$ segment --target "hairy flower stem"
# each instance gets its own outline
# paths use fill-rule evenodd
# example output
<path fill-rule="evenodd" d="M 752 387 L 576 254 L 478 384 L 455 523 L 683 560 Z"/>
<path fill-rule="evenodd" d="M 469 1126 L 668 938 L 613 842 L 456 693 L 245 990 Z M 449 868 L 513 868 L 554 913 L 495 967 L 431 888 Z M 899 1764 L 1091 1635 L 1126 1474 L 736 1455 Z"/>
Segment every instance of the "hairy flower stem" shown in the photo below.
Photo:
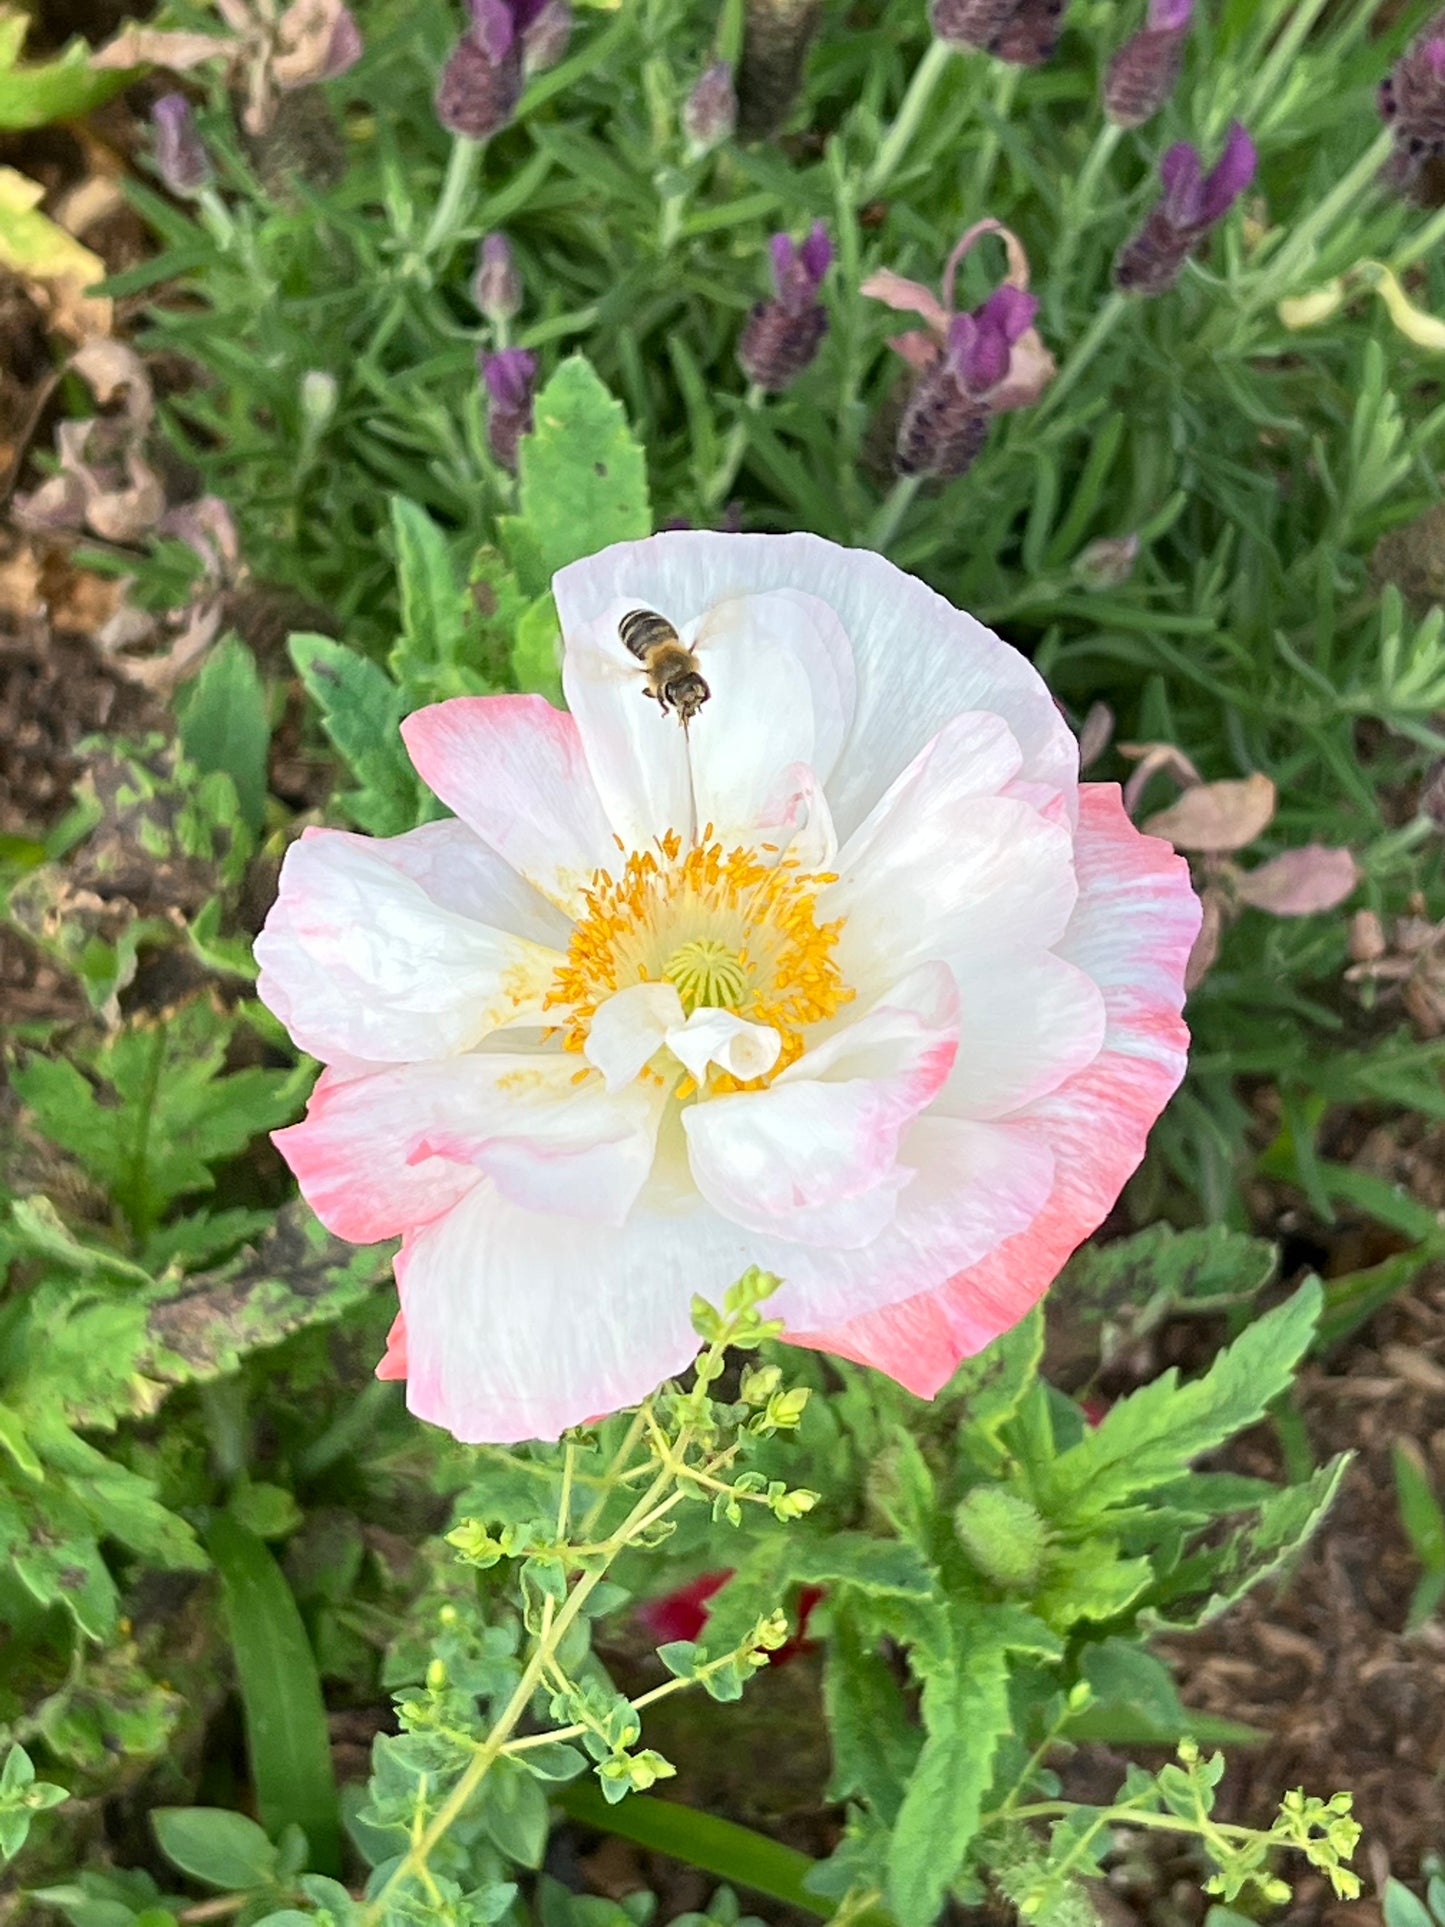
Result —
<path fill-rule="evenodd" d="M 711 512 L 723 505 L 740 469 L 749 441 L 753 418 L 761 408 L 767 393 L 758 383 L 752 383 L 746 392 L 744 408 L 734 423 L 724 445 L 721 461 L 703 491 L 703 505 Z"/>
<path fill-rule="evenodd" d="M 899 477 L 872 520 L 865 535 L 863 547 L 883 554 L 891 544 L 921 485 L 922 477 L 913 475 Z"/>
<path fill-rule="evenodd" d="M 934 39 L 913 72 L 897 114 L 880 143 L 872 164 L 864 176 L 859 189 L 859 199 L 866 203 L 881 194 L 893 176 L 918 130 L 954 50 L 941 40 Z"/>
<path fill-rule="evenodd" d="M 460 134 L 455 138 L 440 193 L 422 243 L 422 257 L 427 262 L 443 257 L 458 235 L 463 211 L 475 192 L 476 180 L 483 144 Z"/>

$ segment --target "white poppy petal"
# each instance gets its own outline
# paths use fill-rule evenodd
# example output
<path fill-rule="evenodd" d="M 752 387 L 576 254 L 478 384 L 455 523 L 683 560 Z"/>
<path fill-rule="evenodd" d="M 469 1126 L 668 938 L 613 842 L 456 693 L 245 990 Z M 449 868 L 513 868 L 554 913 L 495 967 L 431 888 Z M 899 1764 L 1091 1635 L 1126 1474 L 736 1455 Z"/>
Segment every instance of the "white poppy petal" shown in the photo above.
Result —
<path fill-rule="evenodd" d="M 777 1061 L 782 1041 L 777 1029 L 746 1021 L 727 1009 L 703 1006 L 667 1032 L 666 1045 L 698 1084 L 702 1083 L 711 1064 L 744 1082 L 765 1076 Z"/>
<path fill-rule="evenodd" d="M 621 1089 L 633 1081 L 658 1051 L 666 1044 L 669 1031 L 683 1021 L 682 1003 L 674 986 L 669 982 L 648 981 L 620 990 L 599 1005 L 590 1025 L 582 1055 L 602 1074 L 608 1091 Z"/>
<path fill-rule="evenodd" d="M 551 907 L 466 832 L 473 858 L 479 851 L 489 872 L 484 888 L 476 889 L 476 871 L 455 887 L 445 873 L 422 880 L 398 866 L 396 844 L 409 843 L 408 860 L 420 846 L 435 860 L 443 840 L 416 833 L 389 843 L 335 831 L 315 831 L 291 846 L 283 863 L 278 898 L 254 947 L 261 970 L 257 992 L 304 1050 L 324 1061 L 334 1055 L 379 1063 L 442 1058 L 471 1048 L 495 1029 L 541 1021 L 545 997 L 561 955 L 539 942 L 512 934 L 445 905 L 468 897 L 501 903 L 503 873 L 510 874 L 509 890 L 528 895 L 549 918 Z M 450 857 L 461 854 L 455 830 L 445 839 Z"/>
<path fill-rule="evenodd" d="M 951 1115 L 983 1119 L 1001 1117 L 1054 1090 L 1094 1061 L 1104 1044 L 1106 1021 L 1104 993 L 1087 973 L 1053 953 L 1003 953 L 986 961 L 976 959 L 957 970 L 959 1047 L 954 1068 L 938 1099 L 939 1107 Z"/>

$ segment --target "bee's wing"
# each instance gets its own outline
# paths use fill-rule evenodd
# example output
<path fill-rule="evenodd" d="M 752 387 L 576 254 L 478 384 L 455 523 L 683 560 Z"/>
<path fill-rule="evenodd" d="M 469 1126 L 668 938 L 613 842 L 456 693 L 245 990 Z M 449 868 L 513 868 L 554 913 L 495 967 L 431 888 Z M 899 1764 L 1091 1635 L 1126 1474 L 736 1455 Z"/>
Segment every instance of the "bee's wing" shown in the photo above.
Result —
<path fill-rule="evenodd" d="M 733 594 L 715 603 L 696 624 L 690 624 L 681 632 L 684 643 L 694 654 L 701 654 L 724 643 L 736 629 L 741 613 L 739 606 L 743 598 L 740 594 Z"/>
<path fill-rule="evenodd" d="M 574 661 L 585 666 L 586 673 L 598 680 L 611 682 L 634 681 L 646 674 L 646 667 L 622 642 L 619 625 L 626 615 L 640 606 L 636 598 L 613 603 L 602 617 L 588 624 L 582 635 L 567 645 Z"/>

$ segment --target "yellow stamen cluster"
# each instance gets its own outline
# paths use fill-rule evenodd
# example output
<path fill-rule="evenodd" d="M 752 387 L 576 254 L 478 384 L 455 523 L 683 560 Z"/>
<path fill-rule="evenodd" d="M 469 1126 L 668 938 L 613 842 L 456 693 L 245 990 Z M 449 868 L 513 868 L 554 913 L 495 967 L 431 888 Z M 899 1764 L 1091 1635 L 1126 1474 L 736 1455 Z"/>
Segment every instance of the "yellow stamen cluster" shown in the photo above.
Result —
<path fill-rule="evenodd" d="M 830 873 L 805 872 L 774 850 L 724 849 L 709 826 L 689 848 L 671 831 L 651 850 L 628 852 L 619 874 L 595 872 L 545 1004 L 558 1012 L 565 1048 L 581 1052 L 597 1007 L 616 991 L 644 981 L 672 981 L 687 1012 L 706 1005 L 732 1009 L 746 1020 L 778 1029 L 783 1047 L 764 1084 L 804 1052 L 808 1028 L 831 1017 L 853 997 L 832 956 L 843 921 L 819 923 L 814 912 L 819 891 L 836 879 Z M 738 1089 L 736 1081 L 719 1075 L 709 1089 Z"/>

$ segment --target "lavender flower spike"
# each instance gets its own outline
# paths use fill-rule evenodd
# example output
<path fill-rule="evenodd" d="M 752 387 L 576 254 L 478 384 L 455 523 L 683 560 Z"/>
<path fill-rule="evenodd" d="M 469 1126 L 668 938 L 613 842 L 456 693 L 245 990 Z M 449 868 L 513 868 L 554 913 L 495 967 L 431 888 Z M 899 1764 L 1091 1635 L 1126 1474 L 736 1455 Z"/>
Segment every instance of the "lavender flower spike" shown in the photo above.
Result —
<path fill-rule="evenodd" d="M 1145 26 L 1129 38 L 1112 57 L 1104 82 L 1103 103 L 1106 117 L 1118 127 L 1129 128 L 1144 124 L 1168 101 L 1177 79 L 1195 0 L 1150 0 Z"/>
<path fill-rule="evenodd" d="M 485 141 L 509 123 L 520 99 L 526 73 L 557 58 L 571 24 L 570 11 L 557 0 L 468 0 L 471 22 L 454 47 L 440 77 L 434 103 L 439 121 L 452 134 Z"/>
<path fill-rule="evenodd" d="M 1158 295 L 1173 286 L 1187 259 L 1253 180 L 1257 150 L 1243 126 L 1236 121 L 1231 127 L 1221 158 L 1205 177 L 1198 152 L 1190 143 L 1178 143 L 1166 152 L 1159 167 L 1164 193 L 1137 234 L 1120 251 L 1114 263 L 1114 281 L 1121 290 Z"/>
<path fill-rule="evenodd" d="M 1393 136 L 1396 149 L 1388 172 L 1399 186 L 1411 187 L 1426 163 L 1445 152 L 1445 14 L 1437 17 L 1421 38 L 1401 58 L 1379 86 L 1378 107 Z"/>
<path fill-rule="evenodd" d="M 196 127 L 190 103 L 183 94 L 172 92 L 157 99 L 152 108 L 155 166 L 164 184 L 172 194 L 189 198 L 200 192 L 212 179 L 211 163 Z"/>
<path fill-rule="evenodd" d="M 486 426 L 489 450 L 500 465 L 515 473 L 517 465 L 517 449 L 520 436 L 531 432 L 533 424 L 533 399 L 537 370 L 536 358 L 526 349 L 512 348 L 495 353 L 480 352 L 477 364 L 490 399 Z"/>
<path fill-rule="evenodd" d="M 1017 287 L 1005 283 L 972 312 L 952 317 L 945 347 L 921 377 L 905 409 L 896 442 L 895 463 L 900 475 L 953 478 L 966 472 L 982 448 L 993 412 L 991 396 L 1009 377 L 1014 346 L 1031 327 L 1038 307 L 1037 299 Z"/>
<path fill-rule="evenodd" d="M 827 316 L 817 297 L 832 258 L 832 248 L 825 227 L 818 221 L 799 248 L 786 233 L 775 235 L 770 245 L 775 298 L 756 303 L 745 325 L 738 349 L 738 360 L 749 381 L 771 393 L 786 388 L 813 361 L 827 327 Z"/>
<path fill-rule="evenodd" d="M 931 0 L 930 21 L 935 35 L 948 45 L 979 49 L 1014 65 L 1038 65 L 1050 59 L 1057 44 L 1065 0 Z"/>

